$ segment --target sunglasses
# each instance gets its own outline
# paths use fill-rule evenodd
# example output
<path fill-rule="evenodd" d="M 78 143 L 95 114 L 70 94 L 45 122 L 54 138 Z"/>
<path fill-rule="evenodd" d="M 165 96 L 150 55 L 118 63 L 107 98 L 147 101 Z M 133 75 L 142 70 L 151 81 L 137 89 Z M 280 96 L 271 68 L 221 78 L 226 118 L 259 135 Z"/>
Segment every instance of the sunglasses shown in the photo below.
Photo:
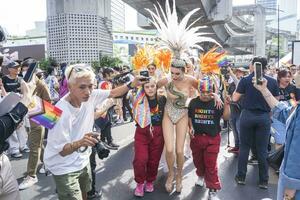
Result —
<path fill-rule="evenodd" d="M 82 65 L 84 66 L 79 65 L 75 65 L 70 71 L 69 75 L 68 76 L 68 81 L 70 79 L 71 75 L 73 72 L 73 71 L 77 72 L 77 73 L 85 70 L 88 71 L 92 71 L 91 67 L 88 65 Z"/>

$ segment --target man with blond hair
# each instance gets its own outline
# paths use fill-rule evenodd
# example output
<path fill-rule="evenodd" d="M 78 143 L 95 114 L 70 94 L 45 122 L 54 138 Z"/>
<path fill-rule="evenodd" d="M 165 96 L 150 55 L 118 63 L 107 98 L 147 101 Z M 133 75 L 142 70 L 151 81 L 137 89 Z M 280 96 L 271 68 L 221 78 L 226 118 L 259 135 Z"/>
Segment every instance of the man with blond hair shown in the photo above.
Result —
<path fill-rule="evenodd" d="M 141 76 L 137 76 L 133 81 L 112 90 L 107 90 L 93 89 L 95 75 L 90 66 L 86 64 L 77 64 L 66 67 L 65 74 L 68 84 L 69 93 L 59 100 L 56 106 L 62 110 L 63 112 L 58 122 L 53 129 L 49 130 L 48 137 L 48 142 L 45 149 L 44 160 L 45 166 L 53 175 L 56 185 L 59 200 L 87 200 L 87 192 L 91 190 L 91 182 L 89 164 L 89 158 L 91 151 L 90 147 L 95 145 L 98 141 L 93 133 L 94 113 L 96 106 L 101 104 L 106 98 L 121 96 L 131 89 L 144 83 L 140 81 Z"/>

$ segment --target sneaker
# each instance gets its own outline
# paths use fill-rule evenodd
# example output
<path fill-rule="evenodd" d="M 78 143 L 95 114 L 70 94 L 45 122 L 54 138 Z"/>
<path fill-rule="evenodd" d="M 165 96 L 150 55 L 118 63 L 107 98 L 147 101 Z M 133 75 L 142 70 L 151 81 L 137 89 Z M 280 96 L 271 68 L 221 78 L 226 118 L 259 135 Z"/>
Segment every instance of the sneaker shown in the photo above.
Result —
<path fill-rule="evenodd" d="M 229 153 L 234 153 L 238 154 L 239 152 L 239 147 L 229 147 L 228 150 Z"/>
<path fill-rule="evenodd" d="M 154 187 L 153 182 L 146 182 L 145 187 L 145 192 L 146 192 L 150 193 L 154 191 Z"/>
<path fill-rule="evenodd" d="M 110 142 L 110 144 L 108 144 L 105 142 L 103 142 L 104 145 L 107 149 L 112 150 L 118 150 L 118 147 L 112 146 Z"/>
<path fill-rule="evenodd" d="M 32 186 L 36 183 L 38 182 L 38 181 L 37 177 L 34 177 L 28 176 L 26 177 L 25 177 L 21 184 L 19 186 L 19 190 L 23 190 L 28 188 Z"/>
<path fill-rule="evenodd" d="M 209 189 L 209 193 L 208 200 L 219 200 L 219 198 L 217 196 L 217 190 L 215 189 Z"/>
<path fill-rule="evenodd" d="M 19 151 L 18 153 L 15 153 L 11 154 L 11 157 L 14 158 L 19 159 L 17 158 L 22 158 L 23 154 L 22 155 Z"/>
<path fill-rule="evenodd" d="M 258 164 L 258 160 L 256 158 L 252 157 L 248 160 L 248 164 L 251 165 L 257 165 Z"/>
<path fill-rule="evenodd" d="M 119 147 L 121 146 L 116 144 L 112 142 L 108 144 L 109 146 L 118 148 Z"/>
<path fill-rule="evenodd" d="M 143 197 L 144 195 L 144 184 L 137 184 L 134 194 L 135 196 L 139 197 Z"/>
<path fill-rule="evenodd" d="M 31 150 L 27 147 L 26 147 L 20 151 L 23 153 L 29 153 L 30 151 Z"/>
<path fill-rule="evenodd" d="M 245 185 L 246 183 L 245 184 L 245 179 L 237 176 L 235 176 L 235 180 L 237 184 L 241 185 Z"/>
<path fill-rule="evenodd" d="M 195 184 L 197 186 L 203 187 L 204 185 L 204 178 L 202 177 L 198 177 L 198 179 Z"/>
<path fill-rule="evenodd" d="M 102 197 L 102 190 L 98 191 L 96 191 L 92 193 L 90 192 L 88 192 L 87 197 L 88 200 L 99 199 Z"/>
<path fill-rule="evenodd" d="M 120 124 L 124 123 L 124 120 L 122 119 L 118 119 L 116 122 L 116 124 Z"/>
<path fill-rule="evenodd" d="M 260 182 L 258 186 L 260 189 L 268 189 L 268 182 L 264 181 L 262 182 Z"/>

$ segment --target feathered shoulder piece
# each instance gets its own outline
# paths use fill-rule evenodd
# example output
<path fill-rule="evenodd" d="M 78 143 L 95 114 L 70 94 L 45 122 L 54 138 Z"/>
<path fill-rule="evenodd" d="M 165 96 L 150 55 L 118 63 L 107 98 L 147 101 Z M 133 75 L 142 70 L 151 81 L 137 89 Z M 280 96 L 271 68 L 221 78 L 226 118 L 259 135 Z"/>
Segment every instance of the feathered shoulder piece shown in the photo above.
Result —
<path fill-rule="evenodd" d="M 205 54 L 201 54 L 200 59 L 200 68 L 202 73 L 216 73 L 216 74 L 220 73 L 220 68 L 224 66 L 228 65 L 228 61 L 226 52 L 225 51 L 219 52 L 216 51 L 218 47 L 214 47 L 206 53 Z"/>
<path fill-rule="evenodd" d="M 148 45 L 143 46 L 145 47 L 138 46 L 137 49 L 137 51 L 135 55 L 134 55 L 132 59 L 132 63 L 134 70 L 142 70 L 142 69 L 147 67 L 150 63 L 152 63 L 154 58 L 155 52 L 154 48 Z"/>
<path fill-rule="evenodd" d="M 219 45 L 215 40 L 209 37 L 203 36 L 209 34 L 207 33 L 199 32 L 199 30 L 204 27 L 202 26 L 191 27 L 200 19 L 194 21 L 188 26 L 188 22 L 191 16 L 199 10 L 199 7 L 191 11 L 178 23 L 178 18 L 176 9 L 175 0 L 173 0 L 173 8 L 170 7 L 169 0 L 166 0 L 165 11 L 163 10 L 161 5 L 158 2 L 158 7 L 154 5 L 155 13 L 148 9 L 146 9 L 150 14 L 152 19 L 151 22 L 156 28 L 160 36 L 162 48 L 167 48 L 172 51 L 174 55 L 173 55 L 176 59 L 180 59 L 182 54 L 187 51 L 191 48 L 195 48 L 202 49 L 199 43 L 206 42 L 211 42 L 215 43 Z"/>
<path fill-rule="evenodd" d="M 154 62 L 157 67 L 161 69 L 162 72 L 167 73 L 168 73 L 171 65 L 172 56 L 172 52 L 170 50 L 166 49 L 159 49 L 161 50 L 157 50 L 154 57 Z"/>

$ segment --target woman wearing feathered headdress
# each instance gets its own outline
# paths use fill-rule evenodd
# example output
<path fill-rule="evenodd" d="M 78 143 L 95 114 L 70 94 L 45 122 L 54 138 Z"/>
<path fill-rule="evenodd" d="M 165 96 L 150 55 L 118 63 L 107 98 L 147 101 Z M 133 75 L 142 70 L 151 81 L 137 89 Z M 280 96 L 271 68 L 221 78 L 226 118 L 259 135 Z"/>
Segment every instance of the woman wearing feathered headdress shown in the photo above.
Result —
<path fill-rule="evenodd" d="M 181 193 L 182 185 L 182 172 L 184 161 L 183 149 L 188 125 L 188 112 L 186 104 L 189 94 L 190 87 L 198 88 L 198 81 L 194 78 L 184 74 L 186 65 L 185 61 L 181 59 L 181 55 L 186 52 L 191 48 L 201 48 L 197 43 L 208 41 L 216 43 L 215 40 L 208 37 L 202 37 L 207 33 L 200 33 L 198 32 L 201 27 L 190 28 L 197 21 L 195 21 L 187 27 L 188 19 L 200 9 L 195 9 L 187 14 L 179 24 L 175 4 L 175 0 L 173 0 L 173 9 L 170 8 L 169 1 L 166 1 L 166 10 L 164 11 L 158 3 L 159 9 L 155 6 L 156 13 L 149 11 L 152 17 L 152 22 L 158 31 L 160 35 L 162 46 L 172 51 L 173 53 L 173 59 L 170 65 L 170 70 L 171 74 L 167 77 L 157 82 L 158 87 L 166 86 L 167 92 L 167 102 L 165 108 L 165 113 L 163 119 L 163 132 L 165 141 L 166 153 L 166 158 L 169 170 L 167 181 L 165 185 L 167 191 L 170 192 L 173 190 L 174 169 L 173 168 L 175 162 L 173 144 L 174 146 L 174 124 L 176 127 L 176 160 L 177 164 L 176 185 L 176 191 Z"/>

